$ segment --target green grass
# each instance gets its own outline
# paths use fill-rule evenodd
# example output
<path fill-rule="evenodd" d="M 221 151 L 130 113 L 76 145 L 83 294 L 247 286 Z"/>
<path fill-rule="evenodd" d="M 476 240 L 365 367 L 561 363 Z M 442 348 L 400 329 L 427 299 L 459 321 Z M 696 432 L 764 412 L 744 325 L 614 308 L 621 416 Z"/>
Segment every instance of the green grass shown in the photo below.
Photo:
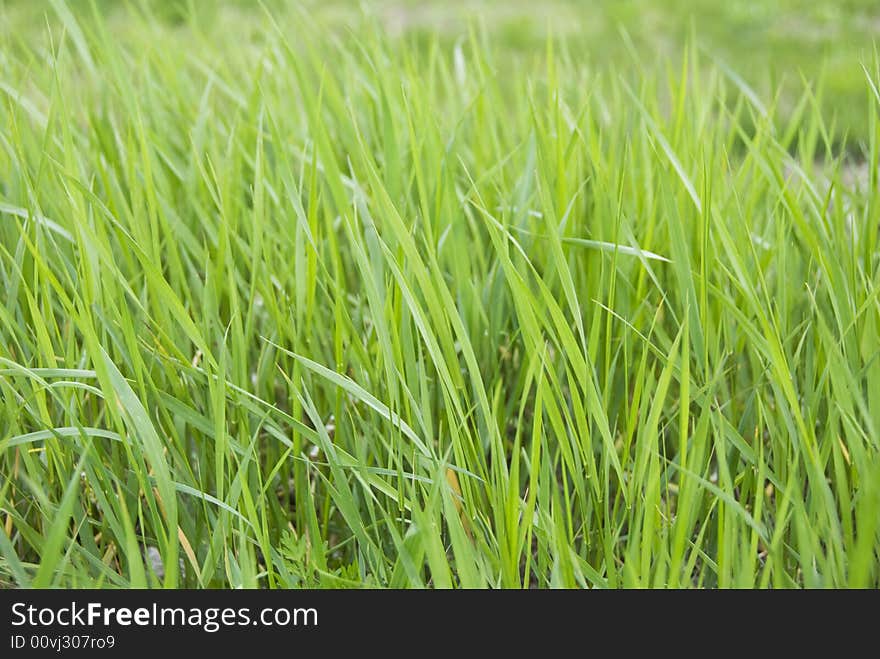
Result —
<path fill-rule="evenodd" d="M 453 39 L 434 30 L 393 32 L 368 17 L 344 32 L 331 19 L 276 7 L 176 21 L 129 7 L 98 16 L 84 5 L 54 0 L 46 23 L 34 23 L 18 4 L 6 10 L 0 54 L 0 585 L 112 587 L 875 587 L 880 586 L 880 196 L 880 67 L 875 57 L 854 60 L 860 92 L 844 105 L 859 130 L 845 130 L 829 114 L 828 74 L 808 77 L 792 92 L 767 94 L 695 36 L 668 58 L 651 58 L 619 36 L 621 59 L 594 68 L 577 37 L 540 38 L 540 52 L 517 46 L 485 22 Z"/>

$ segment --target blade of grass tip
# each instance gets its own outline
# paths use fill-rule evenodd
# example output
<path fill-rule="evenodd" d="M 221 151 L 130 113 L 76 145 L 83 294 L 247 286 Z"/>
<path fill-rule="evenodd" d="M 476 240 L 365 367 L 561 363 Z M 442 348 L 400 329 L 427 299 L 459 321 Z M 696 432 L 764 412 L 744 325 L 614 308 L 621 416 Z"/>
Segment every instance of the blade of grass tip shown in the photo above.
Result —
<path fill-rule="evenodd" d="M 744 79 L 723 60 L 718 55 L 710 54 L 712 61 L 734 84 L 739 89 L 743 95 L 759 113 L 762 119 L 767 119 L 768 115 L 768 110 L 755 91 Z"/>
<path fill-rule="evenodd" d="M 870 73 L 863 63 L 861 67 L 864 73 L 870 89 L 877 101 L 880 106 L 880 91 L 876 85 Z"/>
<path fill-rule="evenodd" d="M 664 262 L 671 263 L 671 259 L 656 253 L 642 249 L 637 246 L 630 246 L 617 243 L 574 237 L 564 236 L 559 239 L 564 243 L 572 244 L 592 249 L 642 258 Z M 542 239 L 548 239 L 551 237 L 544 234 L 536 233 L 520 227 L 512 227 L 518 232 Z"/>
<path fill-rule="evenodd" d="M 562 242 L 568 243 L 608 252 L 616 253 L 664 262 L 671 263 L 671 259 L 653 252 L 634 247 L 603 241 L 592 240 L 574 237 L 563 237 Z"/>
<path fill-rule="evenodd" d="M 649 259 L 666 263 L 672 263 L 672 260 L 653 252 L 636 247 L 606 242 L 602 240 L 588 240 L 585 238 L 563 238 L 562 242 L 601 250 L 604 252 L 612 252 Z"/>

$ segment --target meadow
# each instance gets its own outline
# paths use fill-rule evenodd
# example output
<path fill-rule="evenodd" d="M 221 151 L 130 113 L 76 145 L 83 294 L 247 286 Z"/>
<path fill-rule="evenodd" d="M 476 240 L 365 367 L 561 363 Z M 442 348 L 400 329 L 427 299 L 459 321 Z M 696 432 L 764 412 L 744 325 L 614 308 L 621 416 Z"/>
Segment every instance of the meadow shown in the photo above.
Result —
<path fill-rule="evenodd" d="M 530 5 L 353 3 L 7 2 L 0 17 L 0 587 L 395 588 L 795 588 L 880 586 L 880 64 L 873 42 L 880 16 L 870 2 L 667 3 L 551 3 L 537 16 Z"/>

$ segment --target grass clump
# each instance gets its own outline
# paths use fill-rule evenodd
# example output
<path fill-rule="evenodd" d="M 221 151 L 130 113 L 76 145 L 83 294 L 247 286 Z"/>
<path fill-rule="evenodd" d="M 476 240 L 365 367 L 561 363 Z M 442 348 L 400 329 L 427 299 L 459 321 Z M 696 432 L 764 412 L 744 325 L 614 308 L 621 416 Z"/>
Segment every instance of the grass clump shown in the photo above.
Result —
<path fill-rule="evenodd" d="M 250 21 L 164 24 L 148 12 L 127 10 L 122 21 L 58 3 L 46 29 L 3 34 L 0 127 L 0 581 L 15 586 L 200 587 L 767 587 L 878 586 L 880 498 L 880 281 L 878 164 L 880 77 L 876 63 L 861 70 L 866 139 L 836 150 L 842 136 L 824 119 L 821 81 L 804 86 L 792 110 L 759 95 L 732 69 L 710 63 L 688 45 L 676 69 L 629 60 L 624 71 L 599 74 L 582 64 L 576 44 L 548 39 L 540 56 L 499 63 L 493 38 L 477 28 L 453 44 L 391 35 L 374 26 L 342 34 L 295 12 L 252 13 Z"/>

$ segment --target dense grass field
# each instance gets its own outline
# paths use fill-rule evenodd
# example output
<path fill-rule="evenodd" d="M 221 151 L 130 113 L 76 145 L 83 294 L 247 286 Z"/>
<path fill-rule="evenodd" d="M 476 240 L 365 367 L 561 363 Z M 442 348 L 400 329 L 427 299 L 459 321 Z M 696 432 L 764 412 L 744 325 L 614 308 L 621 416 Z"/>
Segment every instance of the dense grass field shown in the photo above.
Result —
<path fill-rule="evenodd" d="M 715 37 L 728 17 L 676 31 L 660 55 L 627 29 L 602 32 L 615 57 L 609 60 L 565 27 L 565 8 L 538 31 L 518 16 L 502 30 L 494 22 L 357 11 L 329 2 L 319 11 L 235 3 L 190 14 L 156 3 L 125 7 L 58 1 L 3 6 L 0 50 L 0 587 L 879 587 L 880 564 L 880 65 L 867 40 L 845 40 L 845 58 L 804 50 L 801 77 L 761 78 L 755 52 L 739 58 Z M 870 7 L 838 2 L 842 25 Z"/>

